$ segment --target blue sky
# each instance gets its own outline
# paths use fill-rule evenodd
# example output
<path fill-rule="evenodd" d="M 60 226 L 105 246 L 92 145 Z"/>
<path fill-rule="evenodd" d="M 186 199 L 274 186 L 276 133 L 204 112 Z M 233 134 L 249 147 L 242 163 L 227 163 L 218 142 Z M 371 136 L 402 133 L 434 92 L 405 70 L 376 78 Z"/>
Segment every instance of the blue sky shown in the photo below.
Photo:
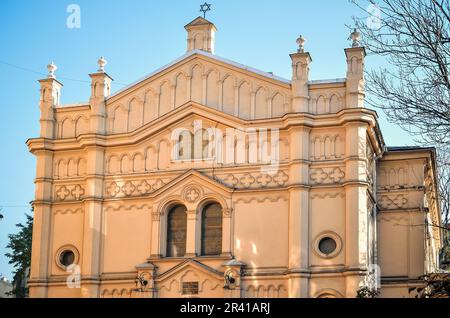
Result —
<path fill-rule="evenodd" d="M 185 53 L 186 46 L 184 25 L 199 15 L 200 0 L 174 0 L 170 1 L 130 0 L 125 1 L 113 0 L 66 1 L 42 0 L 1 0 L 0 5 L 0 88 L 1 95 L 0 118 L 1 122 L 0 131 L 0 205 L 4 219 L 0 221 L 0 274 L 12 279 L 11 269 L 5 256 L 8 233 L 16 232 L 15 224 L 25 220 L 24 213 L 29 212 L 29 202 L 33 200 L 34 192 L 35 158 L 28 152 L 25 142 L 28 138 L 39 136 L 39 86 L 37 81 L 46 73 L 46 65 L 53 60 L 58 67 L 57 75 L 63 83 L 62 103 L 88 102 L 90 90 L 88 74 L 97 70 L 96 60 L 102 55 L 108 60 L 107 71 L 115 80 L 113 92 L 168 63 Z M 291 71 L 289 54 L 296 51 L 296 38 L 302 33 L 307 39 L 306 48 L 311 54 L 313 59 L 311 79 L 345 78 L 346 68 L 344 48 L 349 46 L 347 25 L 352 23 L 352 16 L 361 14 L 360 10 L 346 0 L 326 0 L 318 1 L 296 0 L 262 0 L 256 1 L 228 0 L 211 0 L 213 10 L 206 17 L 217 25 L 216 54 L 290 79 Z M 412 139 L 398 127 L 387 123 L 383 114 L 379 112 L 383 134 L 387 145 L 412 145 Z M 65 10 L 73 2 L 81 7 L 81 29 L 68 29 L 65 23 L 69 15 Z M 378 68 L 384 61 L 374 57 L 368 57 L 366 64 L 367 68 Z"/>

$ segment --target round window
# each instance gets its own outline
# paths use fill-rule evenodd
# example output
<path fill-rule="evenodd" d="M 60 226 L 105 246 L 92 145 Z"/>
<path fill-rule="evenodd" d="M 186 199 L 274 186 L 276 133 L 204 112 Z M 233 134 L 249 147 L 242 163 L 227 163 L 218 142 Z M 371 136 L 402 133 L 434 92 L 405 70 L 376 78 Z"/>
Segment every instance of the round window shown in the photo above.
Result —
<path fill-rule="evenodd" d="M 80 263 L 79 262 L 79 257 L 80 255 L 78 251 L 75 246 L 71 245 L 64 245 L 66 246 L 63 246 L 56 252 L 55 257 L 55 262 L 58 267 L 63 270 L 67 270 L 67 268 L 71 265 Z"/>
<path fill-rule="evenodd" d="M 319 245 L 318 247 L 320 252 L 326 255 L 330 255 L 331 254 L 336 250 L 337 246 L 337 244 L 335 240 L 329 237 L 324 237 L 319 241 Z"/>
<path fill-rule="evenodd" d="M 61 264 L 67 267 L 73 264 L 75 260 L 75 255 L 73 251 L 69 250 L 64 250 L 60 255 L 59 260 Z"/>

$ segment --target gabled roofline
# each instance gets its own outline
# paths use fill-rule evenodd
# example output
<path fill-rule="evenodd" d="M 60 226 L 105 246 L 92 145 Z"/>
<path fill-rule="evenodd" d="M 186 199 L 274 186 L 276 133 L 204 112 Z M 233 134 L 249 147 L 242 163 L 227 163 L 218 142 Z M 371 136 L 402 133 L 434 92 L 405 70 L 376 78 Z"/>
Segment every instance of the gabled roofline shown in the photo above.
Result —
<path fill-rule="evenodd" d="M 171 67 L 194 55 L 200 55 L 235 67 L 267 78 L 273 80 L 286 84 L 290 85 L 291 81 L 287 79 L 277 76 L 271 73 L 265 72 L 233 61 L 225 58 L 223 58 L 205 51 L 196 49 L 188 52 L 170 63 L 160 68 L 140 79 L 112 94 L 106 99 L 109 100 L 117 96 L 131 88 L 143 82 Z"/>
<path fill-rule="evenodd" d="M 204 25 L 208 25 L 213 26 L 217 31 L 217 29 L 213 23 L 205 18 L 199 16 L 184 26 L 185 29 L 187 29 L 190 27 L 192 27 Z M 196 23 L 197 21 L 201 21 L 201 23 Z"/>
<path fill-rule="evenodd" d="M 106 101 L 113 99 L 123 93 L 149 79 L 161 73 L 179 63 L 195 55 L 199 55 L 237 68 L 266 78 L 273 81 L 278 82 L 284 85 L 292 85 L 292 81 L 288 79 L 275 75 L 271 72 L 267 72 L 242 64 L 199 49 L 190 51 L 160 68 L 122 88 L 116 92 L 107 97 Z M 308 85 L 325 85 L 346 84 L 346 78 L 334 78 L 336 79 L 312 80 L 308 81 Z M 72 103 L 64 105 L 59 105 L 56 109 L 71 108 L 79 108 L 83 106 L 88 106 L 90 102 L 86 102 L 82 103 Z"/>
<path fill-rule="evenodd" d="M 429 147 L 411 146 L 390 146 L 386 148 L 388 152 L 405 152 L 428 151 L 435 152 L 437 148 L 433 147 Z"/>
<path fill-rule="evenodd" d="M 169 190 L 174 188 L 178 184 L 193 177 L 196 177 L 208 183 L 213 186 L 220 188 L 226 192 L 230 192 L 233 190 L 224 184 L 219 181 L 214 179 L 194 169 L 190 169 L 180 176 L 175 178 L 164 185 L 159 189 L 148 196 L 152 197 L 156 197 Z"/>
<path fill-rule="evenodd" d="M 193 266 L 191 267 L 196 267 L 201 270 L 211 275 L 215 275 L 219 280 L 223 277 L 223 273 L 211 267 L 196 260 L 192 259 L 186 259 L 186 260 L 158 275 L 157 276 L 155 280 L 158 282 L 165 280 L 170 277 L 178 273 L 186 267 Z"/>

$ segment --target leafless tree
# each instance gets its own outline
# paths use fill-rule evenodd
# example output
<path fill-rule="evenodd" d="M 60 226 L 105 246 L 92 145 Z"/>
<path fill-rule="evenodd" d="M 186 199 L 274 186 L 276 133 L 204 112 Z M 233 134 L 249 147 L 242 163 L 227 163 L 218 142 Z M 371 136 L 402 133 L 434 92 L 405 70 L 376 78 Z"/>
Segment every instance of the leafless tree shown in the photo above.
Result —
<path fill-rule="evenodd" d="M 450 147 L 447 147 L 447 151 L 441 151 L 438 155 L 438 167 L 440 199 L 441 205 L 442 217 L 444 225 L 450 224 Z"/>
<path fill-rule="evenodd" d="M 386 57 L 387 66 L 380 69 L 370 70 L 366 72 L 367 88 L 367 102 L 369 106 L 383 109 L 389 120 L 415 136 L 421 143 L 435 146 L 438 150 L 438 165 L 441 206 L 444 222 L 449 222 L 450 201 L 450 47 L 450 0 L 350 0 L 362 10 L 361 16 L 353 19 L 362 36 L 362 43 L 370 54 Z"/>

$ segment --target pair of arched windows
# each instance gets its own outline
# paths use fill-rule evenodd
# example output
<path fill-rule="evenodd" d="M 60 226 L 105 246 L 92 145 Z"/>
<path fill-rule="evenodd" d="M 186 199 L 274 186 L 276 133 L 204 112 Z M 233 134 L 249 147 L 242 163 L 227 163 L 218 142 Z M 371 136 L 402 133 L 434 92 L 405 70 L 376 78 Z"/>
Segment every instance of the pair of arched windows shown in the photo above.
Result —
<path fill-rule="evenodd" d="M 209 203 L 201 210 L 201 256 L 207 256 L 220 255 L 222 251 L 222 207 L 216 203 Z M 167 246 L 166 257 L 183 257 L 186 253 L 187 223 L 187 214 L 186 208 L 182 205 L 178 205 L 170 209 L 167 219 Z"/>

